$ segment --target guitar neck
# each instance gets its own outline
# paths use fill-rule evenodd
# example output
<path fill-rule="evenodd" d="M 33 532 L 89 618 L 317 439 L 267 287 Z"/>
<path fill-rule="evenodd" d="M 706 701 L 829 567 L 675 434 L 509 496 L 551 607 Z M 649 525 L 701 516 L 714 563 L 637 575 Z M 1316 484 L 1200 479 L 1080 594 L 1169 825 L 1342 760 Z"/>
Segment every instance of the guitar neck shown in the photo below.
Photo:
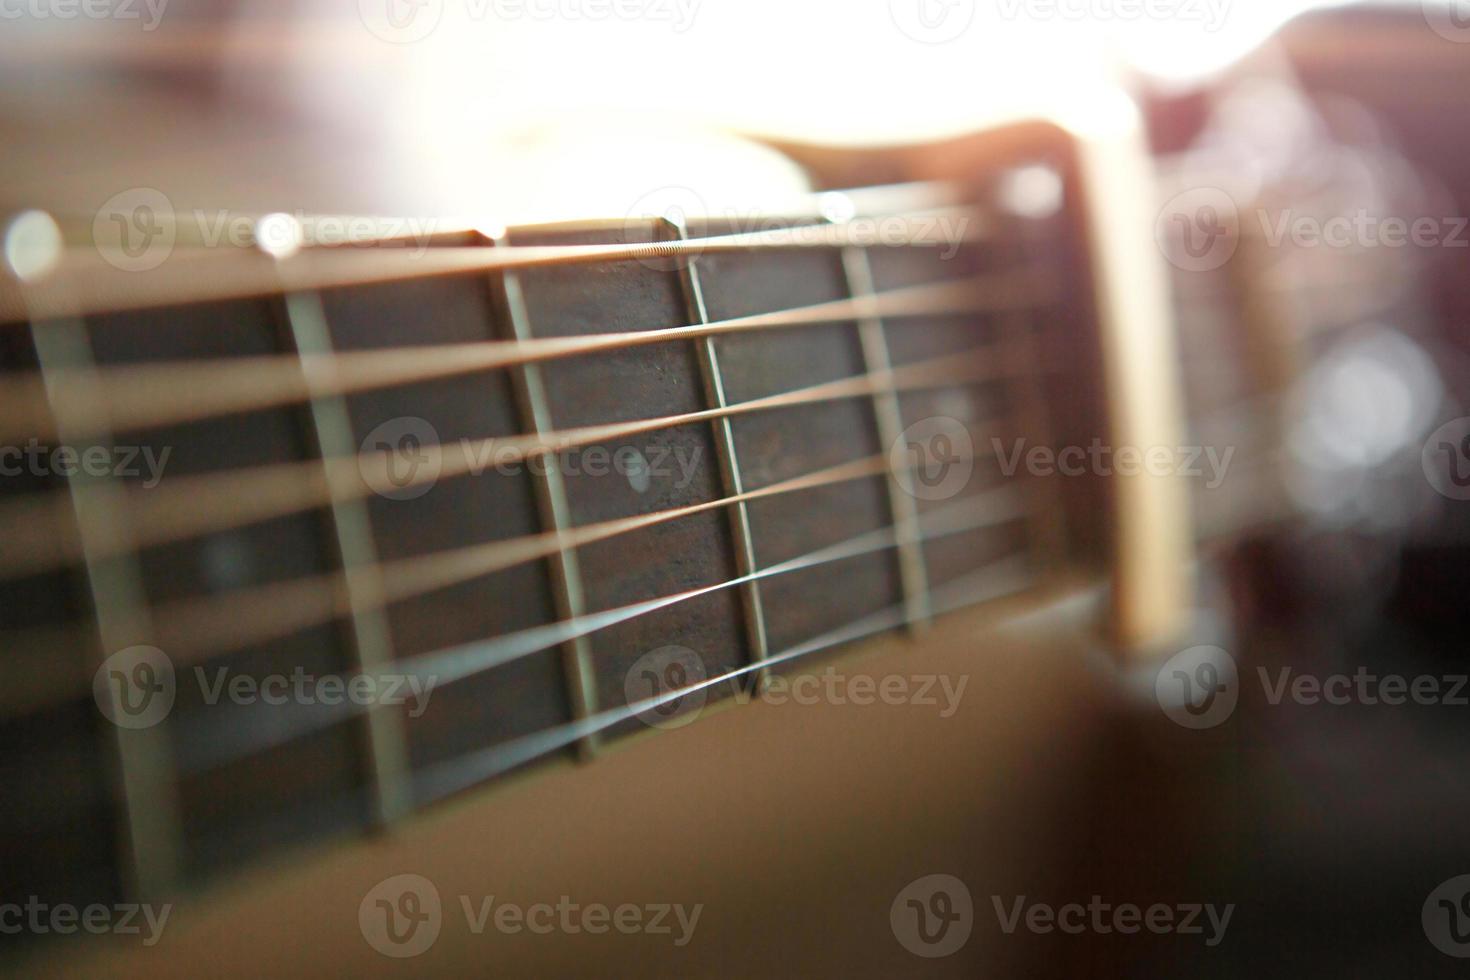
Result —
<path fill-rule="evenodd" d="M 1028 591 L 1052 572 L 1104 564 L 1109 544 L 1098 481 L 1047 480 L 1006 463 L 1032 447 L 1089 441 L 1106 415 L 1089 256 L 1072 201 L 1018 214 L 993 180 L 821 197 L 795 214 L 593 223 L 447 235 L 416 258 L 389 248 L 317 250 L 290 257 L 179 247 L 166 271 L 98 274 L 90 291 L 74 289 L 98 256 L 65 252 L 53 281 L 20 281 L 5 292 L 28 316 L 2 330 L 16 440 L 133 461 L 115 474 L 44 474 L 10 495 L 0 515 L 11 548 L 0 577 L 15 677 L 2 707 L 6 730 L 45 749 L 12 764 L 45 803 L 5 815 L 10 840 L 44 841 L 7 862 L 10 888 L 84 894 L 102 887 L 164 893 L 289 838 L 395 823 L 417 808 L 533 762 L 595 755 L 613 741 L 660 725 L 684 706 L 736 697 L 867 635 L 921 626 L 949 610 Z"/>

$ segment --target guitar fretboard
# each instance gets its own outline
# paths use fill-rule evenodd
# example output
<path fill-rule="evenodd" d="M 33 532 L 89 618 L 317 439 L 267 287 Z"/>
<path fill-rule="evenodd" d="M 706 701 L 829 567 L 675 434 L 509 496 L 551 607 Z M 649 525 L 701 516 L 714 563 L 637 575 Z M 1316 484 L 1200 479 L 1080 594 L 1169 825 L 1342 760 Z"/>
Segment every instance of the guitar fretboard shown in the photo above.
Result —
<path fill-rule="evenodd" d="M 1046 444 L 1097 424 L 1096 335 L 1068 284 L 1084 280 L 1073 215 L 1012 216 L 981 194 L 935 234 L 923 215 L 891 216 L 906 233 L 866 242 L 815 216 L 784 217 L 764 239 L 728 222 L 639 221 L 525 229 L 438 244 L 423 257 L 435 274 L 414 277 L 400 255 L 385 282 L 285 276 L 276 291 L 198 286 L 205 298 L 166 305 L 98 301 L 68 317 L 42 297 L 28 320 L 0 326 L 0 360 L 8 381 L 6 441 L 54 461 L 57 447 L 129 464 L 104 473 L 39 471 L 0 481 L 0 604 L 7 655 L 0 711 L 9 784 L 28 787 L 0 807 L 0 893 L 82 901 L 123 891 L 164 892 L 288 839 L 391 823 L 438 799 L 546 758 L 591 757 L 693 692 L 717 701 L 850 642 L 1033 586 L 1045 571 L 1088 553 L 1099 536 L 1077 504 L 1089 491 L 1003 473 L 996 448 Z M 392 683 L 404 702 L 234 697 L 231 684 L 304 683 Z M 148 690 L 167 679 L 173 707 L 151 721 Z"/>

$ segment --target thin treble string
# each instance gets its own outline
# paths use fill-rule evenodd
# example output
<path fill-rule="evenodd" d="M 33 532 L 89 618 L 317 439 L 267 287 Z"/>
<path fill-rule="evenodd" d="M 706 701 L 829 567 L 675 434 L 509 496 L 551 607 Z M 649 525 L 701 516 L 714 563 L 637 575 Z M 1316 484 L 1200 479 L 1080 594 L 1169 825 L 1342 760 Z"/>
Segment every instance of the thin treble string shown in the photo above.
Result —
<path fill-rule="evenodd" d="M 464 680 L 566 643 L 698 598 L 749 583 L 833 564 L 898 547 L 902 538 L 892 524 L 813 552 L 730 580 L 618 608 L 532 628 L 487 640 L 396 661 L 375 675 L 353 674 L 344 679 L 349 685 L 354 677 L 388 675 L 445 685 Z M 180 741 L 195 748 L 185 765 L 187 775 L 215 768 L 346 721 L 368 709 L 364 706 L 345 703 L 337 706 L 293 705 L 273 713 L 268 731 L 256 733 L 235 725 L 229 732 L 211 731 L 210 739 Z M 1001 488 L 925 515 L 919 538 L 921 543 L 1008 523 L 1025 517 L 1025 508 L 1011 488 Z"/>
<path fill-rule="evenodd" d="M 434 766 L 414 776 L 416 802 L 422 805 L 438 800 L 566 748 L 584 738 L 599 734 L 654 710 L 677 703 L 695 694 L 734 685 L 758 672 L 797 661 L 829 649 L 903 627 L 908 618 L 905 604 L 892 606 L 758 662 L 745 665 L 699 683 L 514 740 Z M 1033 585 L 1026 556 L 1012 556 L 931 592 L 931 609 L 939 614 L 1020 593 Z"/>

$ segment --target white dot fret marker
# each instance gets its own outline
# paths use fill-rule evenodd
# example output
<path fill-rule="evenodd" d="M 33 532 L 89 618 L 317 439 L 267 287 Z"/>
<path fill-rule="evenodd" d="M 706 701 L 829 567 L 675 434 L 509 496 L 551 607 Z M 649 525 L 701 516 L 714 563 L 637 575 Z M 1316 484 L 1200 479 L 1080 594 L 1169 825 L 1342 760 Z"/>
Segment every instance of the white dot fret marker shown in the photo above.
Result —
<path fill-rule="evenodd" d="M 857 209 L 856 205 L 848 195 L 840 192 L 829 192 L 821 195 L 819 199 L 819 209 L 824 219 L 835 224 L 844 224 L 853 220 L 856 215 Z"/>
<path fill-rule="evenodd" d="M 3 251 L 5 263 L 19 280 L 25 281 L 39 278 L 55 266 L 60 259 L 63 251 L 63 236 L 55 221 L 46 212 L 32 210 L 19 213 L 4 230 Z"/>
<path fill-rule="evenodd" d="M 1022 217 L 1038 220 L 1049 218 L 1059 212 L 1062 206 L 1065 191 L 1061 177 L 1054 169 L 1043 165 L 1032 165 L 1012 171 L 1003 180 L 999 190 L 999 196 L 1004 208 Z"/>
<path fill-rule="evenodd" d="M 299 251 L 304 241 L 304 231 L 299 221 L 291 215 L 278 212 L 265 215 L 256 222 L 253 232 L 254 241 L 259 249 L 276 259 L 287 258 Z"/>
<path fill-rule="evenodd" d="M 638 450 L 629 448 L 625 454 L 625 474 L 633 490 L 640 495 L 646 493 L 651 485 L 651 474 L 649 464 L 645 458 Z"/>
<path fill-rule="evenodd" d="M 241 587 L 252 581 L 254 574 L 254 564 L 250 546 L 241 534 L 228 534 L 209 539 L 201 550 L 204 578 L 212 590 L 221 592 Z"/>

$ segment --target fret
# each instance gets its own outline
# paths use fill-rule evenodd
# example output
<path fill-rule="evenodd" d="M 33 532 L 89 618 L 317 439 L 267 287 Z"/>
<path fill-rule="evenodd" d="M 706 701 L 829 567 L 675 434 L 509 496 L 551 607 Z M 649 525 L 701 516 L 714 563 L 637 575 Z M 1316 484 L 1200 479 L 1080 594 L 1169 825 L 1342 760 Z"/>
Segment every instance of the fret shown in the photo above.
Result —
<path fill-rule="evenodd" d="M 442 799 L 551 754 L 591 733 L 607 731 L 661 705 L 675 704 L 688 693 L 675 691 L 621 708 L 610 709 L 583 721 L 540 732 L 515 742 L 446 763 L 425 774 L 425 798 Z M 765 668 L 809 669 L 808 661 L 816 655 L 905 626 L 906 606 L 900 604 L 863 614 L 772 655 L 766 662 L 737 667 L 707 678 L 693 689 L 713 692 L 724 690 Z M 933 593 L 936 611 L 947 614 L 979 603 L 1018 595 L 1035 586 L 1034 577 L 1014 559 L 1000 559 Z"/>
<path fill-rule="evenodd" d="M 591 642 L 585 637 L 575 637 L 563 646 L 563 667 L 574 722 L 596 713 L 598 704 L 597 683 L 593 665 Z M 557 616 L 562 619 L 579 618 L 588 612 L 583 578 L 577 551 L 562 544 L 551 566 Z M 540 364 L 524 364 L 512 371 L 518 398 L 530 431 L 538 437 L 555 429 Z M 544 526 L 562 536 L 572 527 L 571 509 L 561 469 L 552 459 L 536 475 L 536 488 Z M 522 342 L 532 339 L 531 324 L 518 272 L 506 271 L 499 278 L 504 311 L 512 339 Z M 586 762 L 600 749 L 600 734 L 592 733 L 577 742 L 578 755 Z M 505 247 L 508 243 L 502 238 L 495 240 L 496 247 Z"/>
<path fill-rule="evenodd" d="M 125 809 L 118 804 L 118 757 L 114 740 L 108 738 L 91 689 L 95 667 L 102 659 L 85 576 L 79 568 L 0 582 L 0 649 L 4 650 L 4 690 L 0 692 L 0 782 L 11 790 L 0 796 L 0 903 L 38 896 L 53 902 L 118 901 L 127 882 Z M 0 481 L 0 500 L 40 493 L 53 495 L 58 504 L 36 518 L 39 532 L 50 535 L 77 534 L 75 515 L 61 475 L 8 466 Z M 29 328 L 7 324 L 0 328 L 0 386 L 8 385 L 18 373 L 35 374 L 36 358 Z M 49 412 L 43 386 L 37 385 L 35 412 Z M 2 444 L 22 448 L 25 437 Z M 55 444 L 39 440 L 48 450 Z"/>
<path fill-rule="evenodd" d="M 667 424 L 599 436 L 551 457 L 561 462 L 573 524 L 579 528 L 692 507 L 698 511 L 678 520 L 648 524 L 614 538 L 583 543 L 576 549 L 586 585 L 587 608 L 593 614 L 661 596 L 706 588 L 732 579 L 738 563 L 727 506 L 708 506 L 724 497 L 714 431 L 707 416 L 684 417 L 709 410 L 696 349 L 687 336 L 593 355 L 559 359 L 541 370 L 557 429 L 614 426 L 641 419 L 668 420 Z M 611 330 L 656 336 L 688 324 L 687 303 L 669 262 L 617 262 L 591 271 L 569 267 L 526 270 L 518 279 L 537 338 L 570 339 Z M 750 642 L 739 589 L 716 591 L 614 626 L 591 637 L 599 706 L 605 710 L 627 702 L 650 684 L 645 657 L 675 646 L 694 653 L 707 674 L 749 661 Z M 654 241 L 658 229 L 651 220 L 574 228 L 514 232 L 516 245 L 532 247 Z M 616 737 L 647 730 L 636 720 L 609 733 Z"/>
<path fill-rule="evenodd" d="M 411 267 L 397 255 L 311 249 L 273 262 L 286 296 L 144 309 L 131 300 L 86 322 L 97 372 L 84 387 L 143 438 L 182 448 L 160 494 L 125 488 L 130 547 L 84 539 L 88 566 L 136 565 L 138 609 L 183 670 L 268 674 L 298 668 L 323 676 L 403 670 L 442 681 L 421 715 L 380 705 L 259 707 L 182 698 L 171 719 L 176 863 L 192 876 L 292 832 L 391 824 L 445 789 L 439 776 L 474 758 L 495 758 L 495 773 L 561 752 L 591 758 L 614 737 L 641 730 L 636 664 L 651 651 L 677 645 L 696 651 L 709 678 L 745 677 L 757 684 L 809 655 L 879 629 L 923 627 L 941 606 L 984 599 L 975 572 L 1012 559 L 1028 512 L 989 471 L 959 498 L 927 503 L 903 492 L 886 460 L 907 424 L 968 400 L 977 450 L 997 419 L 1002 368 L 1026 367 L 1028 354 L 990 349 L 1001 311 L 1032 307 L 1047 287 L 1039 271 L 994 263 L 983 281 L 967 259 L 889 291 L 877 255 L 912 250 L 875 247 L 814 209 L 807 233 L 749 237 L 655 221 L 515 229 L 479 246 L 448 241 Z M 400 499 L 365 473 L 382 459 L 374 435 L 390 422 L 428 421 L 442 474 Z M 462 463 L 471 447 L 514 447 L 516 469 Z M 633 469 L 598 476 L 593 462 L 627 452 Z M 108 412 L 84 404 L 69 423 L 109 426 Z M 907 347 L 898 337 L 938 322 L 941 328 Z"/>
<path fill-rule="evenodd" d="M 170 542 L 139 543 L 139 568 L 152 611 L 156 643 L 174 662 L 180 685 L 170 721 L 178 780 L 186 875 L 191 881 L 222 871 L 274 846 L 282 825 L 298 826 L 304 836 L 360 828 L 371 820 L 371 806 L 361 774 L 363 754 L 358 725 L 326 726 L 311 738 L 211 773 L 198 772 L 198 759 L 225 744 L 250 741 L 252 734 L 272 730 L 286 709 L 257 697 L 236 698 L 215 683 L 293 675 L 298 670 L 311 679 L 340 675 L 347 666 L 341 622 L 330 617 L 283 631 L 267 641 L 248 641 L 206 661 L 197 655 L 208 639 L 191 630 L 166 630 L 160 608 L 176 602 L 204 601 L 334 571 L 338 562 L 325 505 L 257 523 L 220 526 Z M 283 327 L 276 302 L 201 304 L 89 318 L 87 325 L 98 370 L 154 364 L 173 353 L 221 366 L 265 355 L 281 356 Z M 321 463 L 298 410 L 272 409 L 130 433 L 127 442 L 153 454 L 170 453 L 161 483 L 150 489 L 134 478 L 127 489 L 130 511 L 165 504 L 168 488 L 203 479 L 227 480 L 244 466 L 279 466 L 316 477 Z M 342 794 L 353 794 L 358 806 L 350 813 L 333 808 Z M 301 709 L 323 717 L 332 711 L 318 700 Z M 176 497 L 168 506 L 185 513 L 193 505 L 187 497 Z"/>
<path fill-rule="evenodd" d="M 957 435 L 963 430 L 975 455 L 973 467 L 964 483 L 950 488 L 941 499 L 905 494 L 921 517 L 958 501 L 983 495 L 1012 484 L 1000 467 L 995 440 L 1007 448 L 1019 437 L 1032 435 L 1023 430 L 1010 393 L 1019 382 L 1007 374 L 1014 368 L 1028 378 L 1036 374 L 1036 365 L 1014 362 L 1003 345 L 998 316 L 981 313 L 883 317 L 886 353 L 898 369 L 938 357 L 967 358 L 994 368 L 991 378 L 920 391 L 899 391 L 897 398 L 901 426 L 906 428 L 938 417 Z M 912 248 L 871 250 L 867 257 L 875 289 L 882 290 L 984 276 L 1015 261 L 1005 250 L 982 242 L 946 258 L 938 249 Z M 1028 554 L 1032 547 L 1029 508 L 1018 512 L 1014 519 L 941 541 L 927 542 L 922 550 L 926 582 L 931 592 L 960 580 L 984 564 L 1019 553 Z"/>
<path fill-rule="evenodd" d="M 802 405 L 735 419 L 733 429 L 746 489 L 757 489 L 813 471 L 881 454 L 871 392 L 860 398 L 837 403 Z M 872 610 L 904 602 L 897 558 L 886 551 L 849 558 L 830 569 L 805 569 L 763 584 L 769 643 L 774 650 L 789 647 L 846 624 Z M 851 318 L 799 331 L 717 338 L 727 394 L 737 401 L 774 396 L 815 383 L 836 382 L 867 373 L 856 327 Z M 869 478 L 818 489 L 794 498 L 759 500 L 750 504 L 750 523 L 757 557 L 762 568 L 820 550 L 859 534 L 891 528 L 892 514 L 882 473 Z M 700 260 L 709 315 L 718 318 L 752 315 L 782 306 L 850 299 L 838 251 L 758 251 L 735 255 L 703 255 Z"/>
<path fill-rule="evenodd" d="M 922 547 L 919 541 L 919 514 L 915 499 L 903 489 L 895 473 L 890 472 L 888 480 L 888 497 L 894 525 L 898 535 L 898 560 L 909 631 L 916 631 L 933 621 L 929 603 L 929 591 Z M 857 320 L 865 370 L 870 372 L 891 370 L 892 366 L 882 317 L 867 315 Z M 901 437 L 904 428 L 897 393 L 891 384 L 885 390 L 874 394 L 873 403 L 880 447 L 891 451 Z M 849 293 L 854 299 L 871 300 L 876 293 L 871 266 L 865 249 L 849 246 L 842 249 L 842 262 Z"/>
<path fill-rule="evenodd" d="M 398 664 L 441 649 L 481 642 L 557 620 L 551 566 L 555 549 L 516 567 L 468 569 L 404 593 L 399 572 L 444 555 L 476 551 L 543 533 L 532 471 L 495 465 L 489 449 L 461 454 L 464 439 L 489 448 L 524 431 L 511 371 L 488 369 L 440 379 L 419 379 L 407 384 L 350 393 L 345 399 L 358 451 L 403 450 L 394 460 L 401 474 L 427 479 L 384 494 L 366 492 L 358 465 L 349 458 L 345 468 L 367 507 L 387 599 L 386 615 Z M 538 654 L 458 683 L 440 682 L 429 699 L 403 718 L 413 774 L 449 758 L 567 720 L 570 714 L 562 652 L 553 645 Z M 430 352 L 454 350 L 495 336 L 497 317 L 491 282 L 478 275 L 326 290 L 320 294 L 334 350 L 341 356 L 373 356 L 396 349 L 408 337 Z M 304 604 L 309 618 L 342 587 L 339 575 L 296 583 L 289 596 L 261 595 L 282 620 Z M 170 608 L 159 624 L 188 630 L 190 617 Z M 197 631 L 228 637 L 228 630 L 210 626 L 210 616 Z M 429 452 L 443 452 L 444 464 L 437 468 L 423 460 Z M 462 458 L 477 461 L 473 470 L 454 469 Z M 244 611 L 224 618 L 256 619 Z"/>
<path fill-rule="evenodd" d="M 129 728 L 104 722 L 105 737 L 117 759 L 125 879 L 131 893 L 149 900 L 172 893 L 181 872 L 183 846 L 178 797 L 166 718 L 151 727 Z M 128 533 L 119 500 L 123 490 L 106 476 L 89 476 L 80 470 L 68 482 L 85 564 L 85 571 L 102 658 L 106 658 L 151 641 L 151 625 L 137 553 L 110 547 L 106 558 L 98 556 L 98 543 L 114 535 Z M 34 323 L 31 332 L 39 367 L 47 389 L 60 443 L 67 443 L 71 399 L 55 397 L 55 379 L 59 372 L 94 372 L 95 365 L 84 324 L 78 319 Z M 125 718 L 125 691 L 108 684 L 114 713 Z M 131 661 L 117 664 L 124 677 L 133 677 Z M 83 386 L 73 390 L 95 391 L 94 387 Z"/>
<path fill-rule="evenodd" d="M 370 517 L 365 503 L 340 484 L 346 483 L 344 470 L 323 466 L 333 499 L 329 514 L 350 607 L 352 666 L 370 675 L 391 668 L 395 651 L 381 597 L 383 588 Z M 408 774 L 408 750 L 402 717 L 397 708 L 377 703 L 364 716 L 365 742 L 375 822 L 388 827 L 411 812 L 412 802 Z M 291 292 L 284 297 L 286 325 L 297 355 L 328 355 L 334 350 L 321 299 L 315 292 Z M 344 397 L 317 395 L 309 403 L 309 415 L 320 457 L 349 457 L 358 450 Z M 309 392 L 315 388 L 318 374 L 302 369 Z"/>
<path fill-rule="evenodd" d="M 760 582 L 752 578 L 741 588 L 746 630 L 750 645 L 749 657 L 753 663 L 765 662 L 770 655 Z M 715 444 L 719 458 L 722 482 L 727 496 L 738 496 L 745 492 L 731 417 L 725 415 L 714 423 Z M 713 408 L 724 409 L 729 407 L 716 343 L 714 337 L 706 336 L 695 343 L 707 401 Z M 754 542 L 751 530 L 749 505 L 743 501 L 728 508 L 734 541 L 737 572 L 742 577 L 751 576 L 757 569 Z M 707 325 L 710 321 L 696 256 L 689 256 L 679 267 L 680 286 L 684 293 L 691 324 Z M 684 223 L 665 219 L 664 225 L 679 240 L 688 240 L 688 229 Z M 763 669 L 754 673 L 753 684 L 759 689 L 769 681 L 769 671 Z"/>

